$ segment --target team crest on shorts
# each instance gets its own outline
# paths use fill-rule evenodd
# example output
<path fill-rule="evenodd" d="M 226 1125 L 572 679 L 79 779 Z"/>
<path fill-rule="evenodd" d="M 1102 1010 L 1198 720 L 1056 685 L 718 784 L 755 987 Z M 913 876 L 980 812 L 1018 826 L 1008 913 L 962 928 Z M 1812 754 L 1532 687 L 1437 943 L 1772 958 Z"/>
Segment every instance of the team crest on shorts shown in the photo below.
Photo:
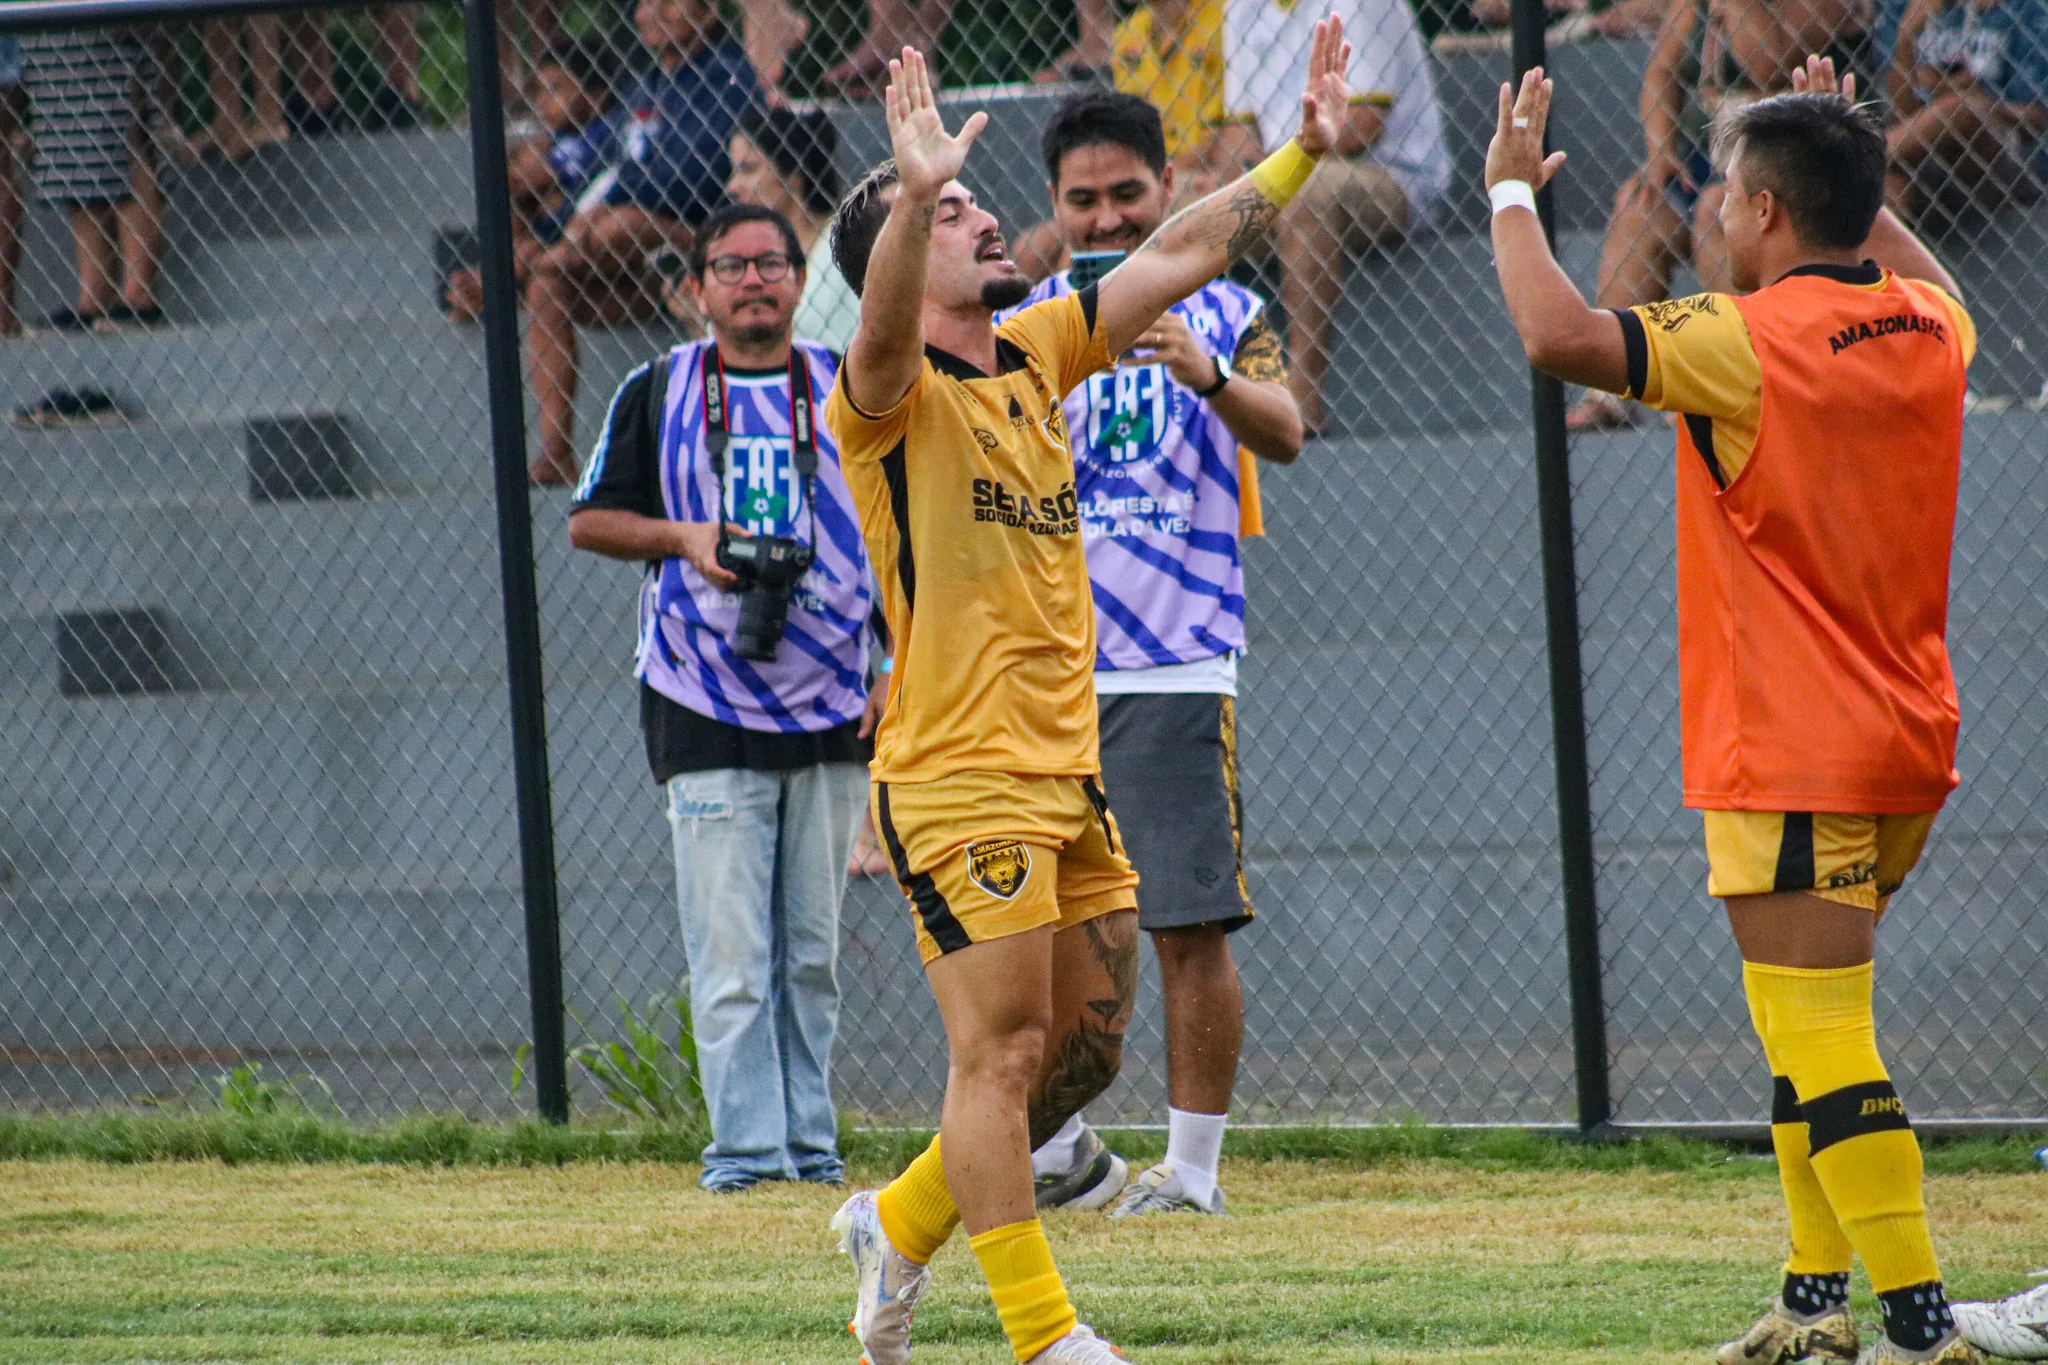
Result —
<path fill-rule="evenodd" d="M 988 839 L 971 845 L 967 848 L 970 880 L 997 899 L 1010 900 L 1020 891 L 1028 877 L 1031 865 L 1028 846 L 1018 839 Z"/>

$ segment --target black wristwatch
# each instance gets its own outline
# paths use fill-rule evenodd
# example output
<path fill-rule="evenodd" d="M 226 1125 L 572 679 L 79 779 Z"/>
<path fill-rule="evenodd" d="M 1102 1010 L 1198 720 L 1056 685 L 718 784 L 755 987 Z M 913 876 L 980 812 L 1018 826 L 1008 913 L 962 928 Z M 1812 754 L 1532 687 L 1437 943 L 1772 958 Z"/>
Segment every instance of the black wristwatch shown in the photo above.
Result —
<path fill-rule="evenodd" d="M 1197 392 L 1197 397 L 1206 400 L 1214 396 L 1227 386 L 1235 375 L 1228 359 L 1220 354 L 1212 357 L 1217 377 L 1214 383 L 1208 387 Z"/>

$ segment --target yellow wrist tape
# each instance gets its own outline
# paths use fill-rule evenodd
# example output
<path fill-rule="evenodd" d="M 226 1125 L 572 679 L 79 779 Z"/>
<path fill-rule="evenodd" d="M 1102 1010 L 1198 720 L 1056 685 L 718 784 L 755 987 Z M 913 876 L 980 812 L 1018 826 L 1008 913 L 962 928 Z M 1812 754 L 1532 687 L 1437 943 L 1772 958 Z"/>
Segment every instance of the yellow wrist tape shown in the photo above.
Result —
<path fill-rule="evenodd" d="M 1317 159 L 1306 152 L 1296 140 L 1291 140 L 1266 158 L 1249 172 L 1249 178 L 1255 188 L 1276 207 L 1283 207 L 1293 199 L 1305 184 L 1316 167 Z"/>

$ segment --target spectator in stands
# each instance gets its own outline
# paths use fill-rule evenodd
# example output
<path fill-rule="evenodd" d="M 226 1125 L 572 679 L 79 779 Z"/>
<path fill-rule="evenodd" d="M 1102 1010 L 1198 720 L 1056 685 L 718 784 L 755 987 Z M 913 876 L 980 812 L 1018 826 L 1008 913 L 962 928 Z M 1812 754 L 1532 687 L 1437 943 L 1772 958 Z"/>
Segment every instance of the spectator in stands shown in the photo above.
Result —
<path fill-rule="evenodd" d="M 1346 252 L 1391 246 L 1431 224 L 1451 182 L 1451 166 L 1432 74 L 1415 19 L 1405 0 L 1334 0 L 1324 12 L 1341 17 L 1354 54 L 1348 82 L 1355 95 L 1336 151 L 1280 215 L 1275 230 L 1289 340 L 1290 383 L 1311 432 L 1324 423 L 1323 384 L 1331 359 L 1331 336 Z M 1224 106 L 1230 117 L 1217 129 L 1209 157 L 1219 179 L 1234 175 L 1286 142 L 1300 120 L 1299 93 L 1306 81 L 1317 8 L 1279 0 L 1228 0 L 1224 14 Z"/>
<path fill-rule="evenodd" d="M 281 19 L 275 14 L 208 21 L 203 27 L 209 89 L 215 113 L 212 122 L 184 145 L 187 162 L 213 154 L 237 162 L 268 146 L 287 141 L 290 135 L 284 112 L 281 88 Z M 244 108 L 244 42 L 247 48 L 246 68 L 254 98 L 252 106 Z"/>
<path fill-rule="evenodd" d="M 1291 351 L 1289 382 L 1311 432 L 1324 424 L 1322 391 L 1346 250 L 1391 246 L 1430 223 L 1450 184 L 1451 167 L 1432 75 L 1414 18 L 1404 0 L 1335 0 L 1326 9 L 1268 0 L 1146 0 L 1116 30 L 1114 68 L 1117 90 L 1145 98 L 1159 110 L 1181 197 L 1204 195 L 1249 167 L 1293 135 L 1315 23 L 1326 13 L 1340 16 L 1354 51 L 1349 83 L 1356 92 L 1339 149 L 1279 217 L 1276 234 Z M 1049 222 L 1023 234 L 1012 253 L 1023 271 L 1038 278 L 1064 266 L 1068 252 Z"/>
<path fill-rule="evenodd" d="M 1546 13 L 1554 21 L 1572 21 L 1576 15 L 1581 18 L 1569 32 L 1572 37 L 1595 36 L 1621 40 L 1655 31 L 1663 12 L 1663 0 L 1628 0 L 1594 11 L 1587 0 L 1546 0 Z M 1466 9 L 1475 25 L 1487 29 L 1505 29 L 1511 22 L 1512 0 L 1471 0 Z M 1565 37 L 1554 27 L 1549 35 L 1553 42 Z M 1452 23 L 1453 28 L 1465 27 Z"/>
<path fill-rule="evenodd" d="M 16 38 L 0 36 L 0 339 L 19 337 L 22 331 L 15 305 L 16 279 L 20 253 L 20 230 L 23 207 L 21 193 L 21 157 L 27 109 L 23 81 L 23 54 Z"/>
<path fill-rule="evenodd" d="M 940 49 L 939 40 L 957 0 L 868 0 L 869 21 L 862 41 L 846 60 L 825 74 L 824 81 L 848 98 L 878 98 L 887 81 L 887 62 L 908 45 L 930 54 Z M 1078 42 L 1033 77 L 1040 82 L 1106 80 L 1112 60 L 1112 34 L 1116 26 L 1114 0 L 1076 0 Z"/>
<path fill-rule="evenodd" d="M 568 521 L 574 546 L 645 567 L 638 660 L 643 735 L 654 778 L 665 787 L 697 1052 L 712 1132 L 699 1182 L 713 1193 L 736 1193 L 776 1178 L 836 1184 L 844 1177 L 828 1075 L 838 1010 L 836 956 L 847 852 L 867 784 L 864 759 L 887 687 L 867 688 L 873 587 L 860 528 L 827 424 L 792 420 L 800 394 L 814 404 L 834 384 L 839 355 L 792 332 L 806 270 L 793 225 L 769 208 L 739 203 L 705 219 L 688 267 L 710 340 L 682 344 L 632 374 L 619 389 Z M 749 640 L 735 577 L 718 560 L 720 545 L 736 534 L 799 539 L 817 555 L 799 583 L 784 589 L 787 617 L 772 638 Z M 723 377 L 718 453 L 710 442 L 709 376 Z M 792 448 L 805 429 L 813 444 Z"/>
<path fill-rule="evenodd" d="M 372 7 L 376 55 L 383 82 L 372 94 L 365 128 L 370 131 L 403 130 L 419 126 L 425 115 L 420 78 L 419 9 L 418 5 L 384 5 Z M 296 91 L 284 104 L 287 121 L 293 131 L 309 137 L 321 137 L 341 126 L 344 116 L 335 81 L 335 50 L 330 31 L 331 15 L 326 11 L 308 11 L 289 22 L 286 29 L 286 53 Z"/>
<path fill-rule="evenodd" d="M 838 139 L 835 127 L 823 113 L 801 114 L 775 107 L 752 116 L 730 142 L 731 172 L 726 189 L 735 202 L 760 204 L 784 215 L 793 225 L 805 255 L 806 280 L 796 317 L 797 334 L 843 352 L 858 323 L 859 302 L 832 260 L 827 230 L 842 190 L 836 163 Z"/>
<path fill-rule="evenodd" d="M 112 330 L 162 321 L 154 293 L 162 246 L 162 199 L 157 182 L 153 138 L 161 115 L 156 98 L 158 70 L 147 39 L 123 29 L 97 29 L 28 36 L 22 40 L 40 199 L 63 207 L 71 229 L 79 280 L 73 305 L 50 314 L 45 325 L 54 330 Z"/>
<path fill-rule="evenodd" d="M 711 0 L 638 0 L 635 23 L 654 68 L 631 88 L 619 113 L 620 164 L 600 203 L 580 208 L 565 225 L 561 239 L 536 257 L 526 289 L 531 360 L 540 413 L 540 454 L 530 471 L 536 484 L 570 484 L 576 480 L 573 427 L 579 361 L 574 327 L 648 321 L 660 310 L 660 279 L 651 258 L 664 249 L 687 249 L 694 226 L 722 201 L 729 165 L 726 143 L 743 118 L 761 105 L 762 91 L 742 48 L 725 34 Z"/>
<path fill-rule="evenodd" d="M 1894 124 L 1887 134 L 1892 163 L 1887 179 L 1888 200 L 1894 211 L 1915 222 L 1936 206 L 1951 214 L 1967 210 L 1991 212 L 2011 198 L 2038 199 L 2041 187 L 2028 168 L 2040 136 L 2048 127 L 2048 0 L 1913 0 L 1901 25 L 1889 83 Z"/>
<path fill-rule="evenodd" d="M 535 60 L 532 107 L 545 135 L 513 147 L 508 162 L 508 183 L 514 222 L 515 279 L 524 286 L 540 254 L 560 240 L 580 206 L 601 201 L 616 180 L 617 139 L 614 121 L 603 116 L 612 85 L 600 50 L 566 41 Z M 450 273 L 447 285 L 449 318 L 455 323 L 470 322 L 482 314 L 482 291 L 477 269 L 470 265 Z"/>
<path fill-rule="evenodd" d="M 1840 71 L 1867 70 L 1865 37 L 1870 21 L 1870 0 L 1666 0 L 1665 14 L 1645 73 L 1640 105 L 1647 153 L 1643 167 L 1620 186 L 1603 242 L 1596 300 L 1601 308 L 1629 308 L 1668 298 L 1677 261 L 1689 255 L 1703 290 L 1716 291 L 1729 287 L 1718 216 L 1724 189 L 1708 150 L 1715 119 L 1766 95 L 1784 92 L 1810 52 L 1829 56 Z M 1597 391 L 1588 393 L 1567 417 L 1572 429 L 1610 428 L 1630 424 L 1634 410 L 1626 399 Z"/>

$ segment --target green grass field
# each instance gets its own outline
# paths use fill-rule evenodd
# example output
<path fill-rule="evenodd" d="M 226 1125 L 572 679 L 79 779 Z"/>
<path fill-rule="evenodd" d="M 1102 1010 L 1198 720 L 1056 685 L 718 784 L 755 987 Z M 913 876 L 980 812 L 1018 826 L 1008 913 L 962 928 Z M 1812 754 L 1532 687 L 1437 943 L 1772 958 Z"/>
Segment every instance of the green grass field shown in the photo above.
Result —
<path fill-rule="evenodd" d="M 698 1192 L 690 1165 L 659 1161 L 473 1165 L 184 1161 L 109 1162 L 65 1158 L 0 1161 L 0 1361 L 846 1362 L 858 1355 L 844 1331 L 849 1279 L 824 1226 L 841 1193 L 779 1185 L 722 1200 Z M 1691 1361 L 1752 1318 L 1773 1286 L 1782 1238 L 1774 1169 L 1767 1159 L 1687 1144 L 1592 1153 L 1527 1139 L 1453 1141 L 1450 1156 L 1403 1156 L 1396 1141 L 1246 1136 L 1267 1158 L 1226 1162 L 1230 1217 L 1113 1223 L 1094 1215 L 1055 1216 L 1051 1235 L 1082 1312 L 1141 1362 L 1284 1363 L 1435 1361 Z M 2019 1143 L 1935 1153 L 1928 1193 L 1951 1284 L 1964 1297 L 2004 1294 L 2048 1258 L 2048 1174 L 2029 1170 Z M 940 1254 L 936 1288 L 918 1312 L 919 1362 L 1008 1361 L 971 1257 L 957 1243 Z M 868 1140 L 853 1151 L 863 1184 L 885 1176 L 906 1140 Z M 1320 1147 L 1338 1154 L 1310 1160 L 1284 1154 Z"/>

